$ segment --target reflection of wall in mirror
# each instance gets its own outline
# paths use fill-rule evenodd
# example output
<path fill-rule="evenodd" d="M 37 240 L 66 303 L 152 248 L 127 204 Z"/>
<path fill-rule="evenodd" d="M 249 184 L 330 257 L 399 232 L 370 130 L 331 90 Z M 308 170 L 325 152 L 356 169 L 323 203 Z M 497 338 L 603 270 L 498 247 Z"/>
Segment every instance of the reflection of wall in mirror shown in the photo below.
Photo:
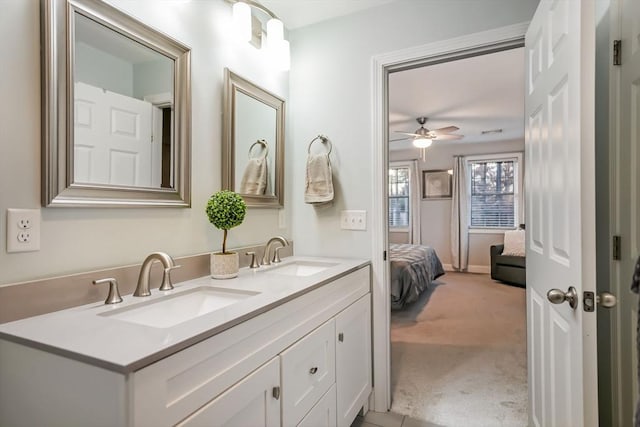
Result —
<path fill-rule="evenodd" d="M 235 102 L 235 127 L 234 131 L 235 167 L 234 188 L 240 191 L 241 187 L 241 180 L 247 165 L 250 147 L 258 140 L 264 139 L 267 143 L 269 148 L 267 160 L 268 182 L 265 195 L 274 195 L 275 183 L 275 167 L 274 160 L 276 156 L 276 110 L 272 107 L 257 100 L 239 91 L 236 91 Z M 264 152 L 257 146 L 252 149 L 252 157 L 259 157 Z"/>
<path fill-rule="evenodd" d="M 77 42 L 75 49 L 76 58 L 75 75 L 75 80 L 127 96 L 143 99 L 147 96 L 165 93 L 173 93 L 173 62 L 167 58 L 163 58 L 156 61 L 149 61 L 136 64 L 129 62 L 81 42 Z"/>

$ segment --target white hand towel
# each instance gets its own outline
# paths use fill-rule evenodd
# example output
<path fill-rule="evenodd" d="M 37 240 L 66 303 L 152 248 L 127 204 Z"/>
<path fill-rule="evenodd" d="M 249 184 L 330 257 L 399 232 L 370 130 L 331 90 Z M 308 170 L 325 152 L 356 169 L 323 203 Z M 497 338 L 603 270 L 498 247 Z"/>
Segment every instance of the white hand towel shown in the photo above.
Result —
<path fill-rule="evenodd" d="M 256 195 L 264 195 L 267 187 L 268 178 L 267 161 L 266 157 L 254 158 L 249 159 L 242 177 L 239 194 Z"/>
<path fill-rule="evenodd" d="M 334 194 L 332 179 L 332 171 L 329 156 L 326 152 L 322 154 L 310 154 L 307 159 L 304 201 L 310 204 L 320 204 L 329 202 L 333 200 Z"/>

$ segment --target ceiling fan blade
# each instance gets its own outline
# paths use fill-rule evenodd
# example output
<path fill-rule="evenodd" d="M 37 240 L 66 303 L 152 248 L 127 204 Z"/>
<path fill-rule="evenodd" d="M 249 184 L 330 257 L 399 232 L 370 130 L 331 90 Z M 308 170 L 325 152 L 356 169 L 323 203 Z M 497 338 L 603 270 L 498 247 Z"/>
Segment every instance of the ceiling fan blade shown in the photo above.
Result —
<path fill-rule="evenodd" d="M 389 140 L 390 144 L 391 142 L 406 141 L 413 139 L 411 138 L 407 138 L 409 137 L 405 138 L 393 139 Z"/>
<path fill-rule="evenodd" d="M 447 126 L 449 127 L 445 127 L 433 130 L 432 132 L 433 132 L 436 134 L 447 134 L 458 130 L 460 129 L 456 126 Z"/>
<path fill-rule="evenodd" d="M 393 131 L 396 133 L 398 133 L 406 135 L 413 136 L 417 137 L 418 136 L 422 136 L 420 135 L 415 133 L 411 133 L 398 131 Z"/>
<path fill-rule="evenodd" d="M 435 139 L 436 141 L 445 140 L 458 140 L 463 138 L 464 136 L 465 135 L 448 134 L 445 134 L 441 135 L 437 135 Z"/>

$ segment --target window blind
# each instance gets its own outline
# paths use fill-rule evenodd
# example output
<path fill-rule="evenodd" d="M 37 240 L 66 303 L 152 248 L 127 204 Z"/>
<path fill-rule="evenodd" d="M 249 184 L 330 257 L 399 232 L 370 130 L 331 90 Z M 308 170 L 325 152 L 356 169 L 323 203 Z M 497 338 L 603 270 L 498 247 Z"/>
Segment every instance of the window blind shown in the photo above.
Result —
<path fill-rule="evenodd" d="M 516 160 L 489 161 L 475 161 L 470 163 L 471 191 L 471 227 L 488 228 L 514 228 L 516 223 L 515 217 L 516 209 L 515 180 L 517 164 Z"/>

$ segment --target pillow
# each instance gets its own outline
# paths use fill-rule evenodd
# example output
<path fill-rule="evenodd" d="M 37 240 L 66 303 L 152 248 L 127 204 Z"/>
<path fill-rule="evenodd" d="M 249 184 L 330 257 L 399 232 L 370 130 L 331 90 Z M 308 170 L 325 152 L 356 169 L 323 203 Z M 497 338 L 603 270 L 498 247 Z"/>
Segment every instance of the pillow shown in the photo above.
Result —
<path fill-rule="evenodd" d="M 513 230 L 511 231 L 506 231 L 504 234 L 504 247 L 502 255 L 515 256 L 525 257 L 525 230 Z"/>

